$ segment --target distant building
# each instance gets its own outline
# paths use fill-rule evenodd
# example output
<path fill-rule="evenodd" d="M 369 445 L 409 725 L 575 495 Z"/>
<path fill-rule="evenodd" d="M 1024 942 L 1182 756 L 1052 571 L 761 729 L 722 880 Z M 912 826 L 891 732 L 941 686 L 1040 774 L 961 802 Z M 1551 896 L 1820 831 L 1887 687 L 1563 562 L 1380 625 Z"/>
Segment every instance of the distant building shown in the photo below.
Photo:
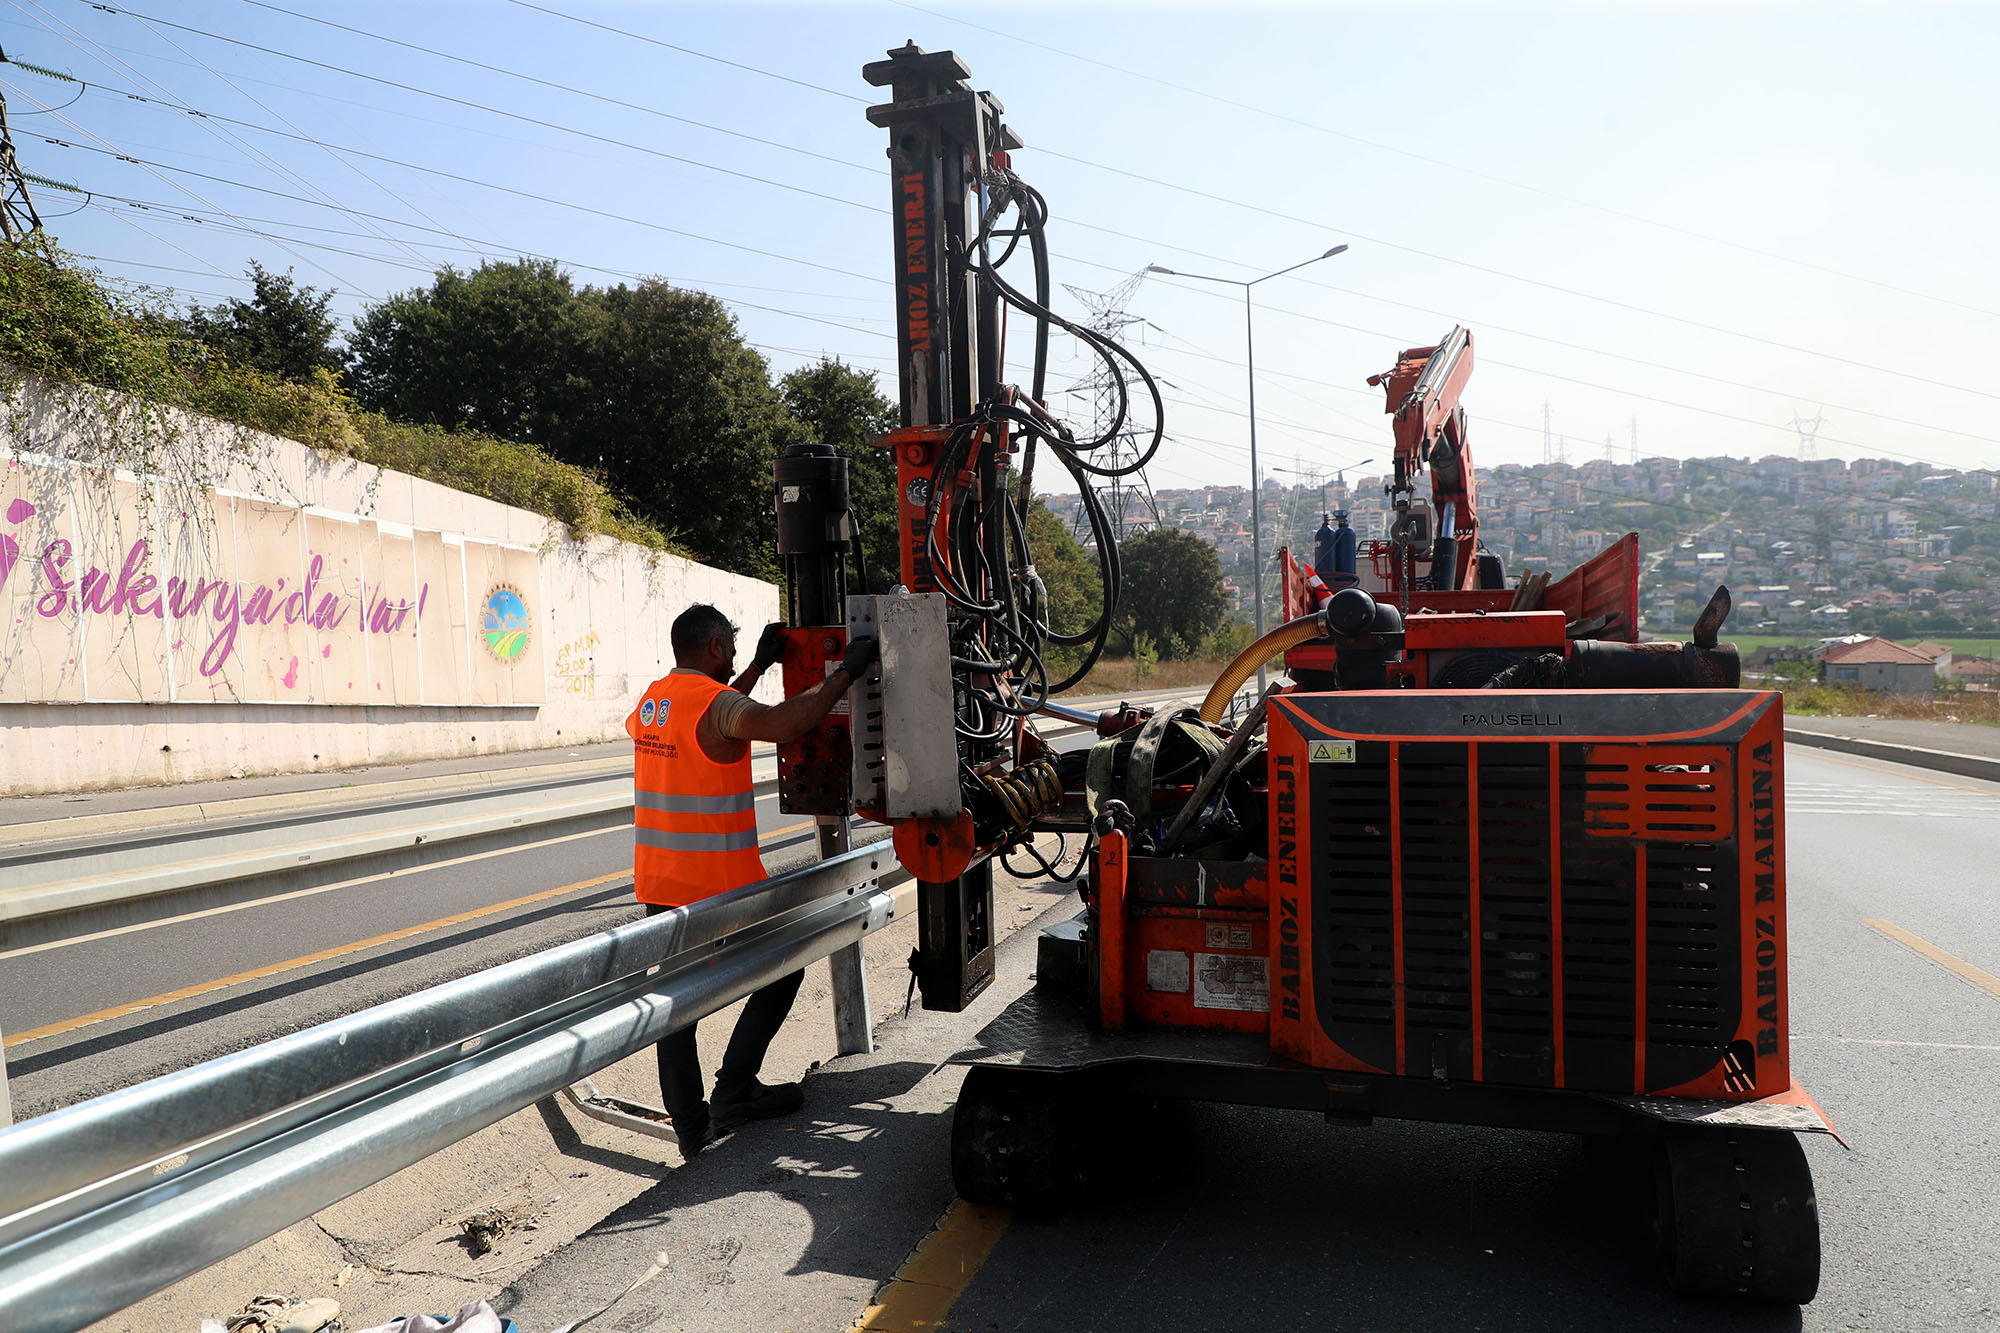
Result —
<path fill-rule="evenodd" d="M 1830 683 L 1854 684 L 1866 689 L 1929 697 L 1937 678 L 1932 660 L 1921 653 L 1881 638 L 1867 638 L 1858 642 L 1836 645 L 1825 650 L 1821 657 L 1821 676 Z"/>
<path fill-rule="evenodd" d="M 1925 640 L 1909 646 L 1912 651 L 1932 659 L 1935 674 L 1940 677 L 1947 677 L 1952 663 L 1954 651 L 1949 645 L 1933 641 Z"/>

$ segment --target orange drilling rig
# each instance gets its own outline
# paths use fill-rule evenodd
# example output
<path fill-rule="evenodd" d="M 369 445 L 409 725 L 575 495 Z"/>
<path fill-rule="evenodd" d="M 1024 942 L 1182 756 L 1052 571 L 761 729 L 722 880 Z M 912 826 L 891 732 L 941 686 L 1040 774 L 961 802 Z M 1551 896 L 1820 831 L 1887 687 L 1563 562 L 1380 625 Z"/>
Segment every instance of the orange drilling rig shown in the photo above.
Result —
<path fill-rule="evenodd" d="M 1816 1198 L 1797 1134 L 1832 1129 L 1788 1064 L 1782 697 L 1740 687 L 1736 648 L 1718 640 L 1729 597 L 1719 588 L 1688 642 L 1638 642 L 1636 539 L 1630 537 L 1563 579 L 1515 582 L 1480 550 L 1463 392 L 1472 369 L 1472 335 L 1461 328 L 1376 377 L 1396 422 L 1391 528 L 1345 588 L 1288 578 L 1287 619 L 1225 670 L 1199 709 L 1117 709 L 1095 718 L 1096 744 L 1061 754 L 1036 733 L 1039 717 L 1087 718 L 1052 701 L 1100 651 L 1119 590 L 1116 541 L 1088 486 L 1125 417 L 1097 439 L 1079 439 L 1045 404 L 1049 331 L 1065 329 L 1115 370 L 1120 403 L 1150 419 L 1158 448 L 1159 395 L 1131 354 L 1050 310 L 1045 201 L 1012 168 L 1019 142 L 955 56 L 908 47 L 863 71 L 892 97 L 867 115 L 889 133 L 903 426 L 886 437 L 898 469 L 901 584 L 887 596 L 844 596 L 852 540 L 843 459 L 811 448 L 779 460 L 778 505 L 796 681 L 818 677 L 854 629 L 880 636 L 883 667 L 819 733 L 780 753 L 785 808 L 842 821 L 852 812 L 893 826 L 897 853 L 919 882 L 920 944 L 911 962 L 927 1008 L 962 1010 L 993 977 L 992 862 L 1018 849 L 1060 879 L 1065 858 L 1033 851 L 1038 832 L 1074 841 L 1082 911 L 1040 938 L 1036 985 L 984 1028 L 957 1106 L 950 1163 L 959 1193 L 974 1201 L 1058 1209 L 1087 1184 L 1091 1133 L 1132 1094 L 1305 1109 L 1342 1124 L 1392 1117 L 1624 1137 L 1651 1154 L 1659 1260 L 1677 1289 L 1784 1302 L 1811 1300 L 1820 1277 Z M 1104 617 L 1089 627 L 1051 625 L 1024 523 L 1038 454 L 1079 482 L 1104 583 Z M 1027 384 L 1006 382 L 1000 352 L 1007 311 L 1031 322 Z M 1282 655 L 1287 672 L 1253 701 L 1237 695 L 1258 664 Z M 1051 681 L 1049 646 L 1080 647 L 1085 666 Z"/>

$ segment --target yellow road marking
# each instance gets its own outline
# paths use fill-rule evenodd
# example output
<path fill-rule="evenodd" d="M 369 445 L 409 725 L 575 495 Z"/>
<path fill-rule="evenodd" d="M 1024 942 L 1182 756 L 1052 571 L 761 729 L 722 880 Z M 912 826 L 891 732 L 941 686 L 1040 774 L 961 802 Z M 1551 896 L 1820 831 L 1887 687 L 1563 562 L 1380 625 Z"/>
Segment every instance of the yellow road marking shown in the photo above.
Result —
<path fill-rule="evenodd" d="M 630 871 L 621 871 L 491 905 L 205 982 L 6 1036 L 0 1049 L 11 1049 L 19 1045 L 248 982 L 267 978 L 363 950 L 609 883 L 628 876 Z M 293 893 L 59 941 L 0 954 L 1 958 L 250 907 L 383 879 L 404 871 L 369 876 Z M 524 847 L 487 852 L 421 868 L 432 869 L 528 849 Z M 811 820 L 763 834 L 759 843 L 767 843 L 780 836 L 815 826 Z"/>
<path fill-rule="evenodd" d="M 8 1036 L 4 1044 L 8 1048 L 47 1036 L 57 1035 L 153 1007 L 176 1002 L 254 980 L 263 979 L 371 947 L 407 939 L 414 936 L 617 880 L 628 872 L 619 872 L 442 918 L 435 921 L 371 937 L 203 983 L 192 984 L 154 997 L 115 1006 L 104 1010 Z"/>
<path fill-rule="evenodd" d="M 927 1237 L 851 1327 L 871 1333 L 935 1333 L 984 1262 L 1012 1219 L 1007 1210 L 982 1207 L 956 1199 L 935 1231 Z"/>
<path fill-rule="evenodd" d="M 1968 982 L 1996 998 L 2000 998 L 2000 978 L 1950 953 L 1892 922 L 1882 919 L 1864 919 L 1864 924 Z"/>
<path fill-rule="evenodd" d="M 429 870 L 436 870 L 621 831 L 623 826 L 561 836 L 532 843 L 474 853 L 414 867 L 376 873 L 284 893 L 242 901 L 22 947 L 0 953 L 0 961 L 12 958 L 283 902 Z"/>
<path fill-rule="evenodd" d="M 1832 763 L 1881 774 L 1996 798 L 2000 800 L 2000 792 L 1988 787 L 1974 787 L 1959 783 L 1926 777 L 1906 771 L 1907 766 L 1895 769 L 1884 768 L 1844 758 L 1835 758 L 1828 752 L 1815 750 L 1813 758 Z"/>

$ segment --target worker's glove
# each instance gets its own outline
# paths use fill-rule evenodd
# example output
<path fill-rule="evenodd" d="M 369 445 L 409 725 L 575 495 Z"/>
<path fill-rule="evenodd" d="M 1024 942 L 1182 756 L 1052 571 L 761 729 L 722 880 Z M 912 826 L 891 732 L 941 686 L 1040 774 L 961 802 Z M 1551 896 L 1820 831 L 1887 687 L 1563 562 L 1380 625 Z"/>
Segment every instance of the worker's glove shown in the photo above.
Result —
<path fill-rule="evenodd" d="M 751 662 L 752 667 L 760 671 L 778 663 L 784 658 L 788 643 L 785 633 L 785 626 L 779 622 L 772 622 L 765 627 L 761 634 Z"/>
<path fill-rule="evenodd" d="M 877 659 L 879 651 L 878 640 L 872 636 L 859 636 L 849 640 L 841 665 L 851 680 L 859 680 L 868 667 Z"/>

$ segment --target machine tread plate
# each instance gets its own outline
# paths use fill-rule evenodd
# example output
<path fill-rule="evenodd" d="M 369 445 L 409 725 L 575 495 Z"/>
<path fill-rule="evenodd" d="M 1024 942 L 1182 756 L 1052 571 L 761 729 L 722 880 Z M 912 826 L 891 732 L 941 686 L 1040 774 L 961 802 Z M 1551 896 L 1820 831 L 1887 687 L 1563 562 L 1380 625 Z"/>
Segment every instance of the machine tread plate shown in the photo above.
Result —
<path fill-rule="evenodd" d="M 1067 1069 L 1137 1058 L 1280 1069 L 1299 1069 L 1293 1062 L 1275 1059 L 1263 1035 L 1203 1030 L 1161 1029 L 1115 1032 L 1101 1030 L 1080 1016 L 1073 997 L 1034 989 L 1016 999 L 976 1034 L 975 1043 L 954 1055 L 951 1062 L 1000 1064 L 1028 1068 Z"/>
<path fill-rule="evenodd" d="M 1773 1100 L 1741 1102 L 1688 1098 L 1606 1095 L 1604 1100 L 1623 1106 L 1651 1119 L 1680 1123 L 1737 1128 L 1781 1130 L 1797 1133 L 1835 1133 L 1833 1129 L 1813 1106 Z"/>

